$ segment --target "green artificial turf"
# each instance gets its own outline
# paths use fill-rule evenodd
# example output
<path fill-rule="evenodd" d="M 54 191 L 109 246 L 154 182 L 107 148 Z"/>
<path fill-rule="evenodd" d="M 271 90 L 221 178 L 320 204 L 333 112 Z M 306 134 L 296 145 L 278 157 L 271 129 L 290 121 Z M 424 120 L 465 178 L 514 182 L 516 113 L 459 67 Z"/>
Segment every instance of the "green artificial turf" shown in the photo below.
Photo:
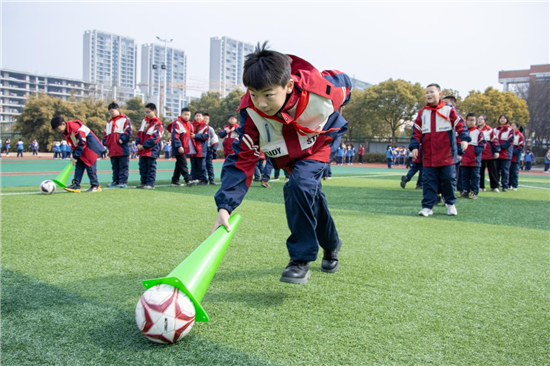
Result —
<path fill-rule="evenodd" d="M 335 167 L 335 178 L 322 183 L 343 244 L 340 270 L 333 275 L 320 272 L 320 260 L 311 264 L 312 276 L 307 285 L 294 285 L 278 282 L 289 257 L 284 243 L 288 234 L 282 192 L 284 181 L 272 182 L 272 189 L 265 189 L 254 183 L 238 211 L 243 219 L 201 304 L 211 318 L 210 323 L 196 323 L 188 336 L 176 345 L 164 346 L 151 343 L 140 334 L 134 322 L 134 308 L 144 289 L 140 281 L 168 274 L 208 236 L 216 216 L 213 186 L 169 187 L 162 180 L 155 191 L 107 189 L 98 194 L 73 194 L 35 195 L 36 187 L 2 187 L 1 365 L 549 365 L 550 304 L 549 299 L 550 180 L 548 176 L 520 176 L 520 184 L 532 187 L 504 193 L 480 192 L 480 200 L 458 200 L 459 217 L 447 217 L 445 206 L 434 207 L 434 217 L 419 217 L 421 194 L 411 182 L 405 191 L 398 186 L 402 170 Z"/>

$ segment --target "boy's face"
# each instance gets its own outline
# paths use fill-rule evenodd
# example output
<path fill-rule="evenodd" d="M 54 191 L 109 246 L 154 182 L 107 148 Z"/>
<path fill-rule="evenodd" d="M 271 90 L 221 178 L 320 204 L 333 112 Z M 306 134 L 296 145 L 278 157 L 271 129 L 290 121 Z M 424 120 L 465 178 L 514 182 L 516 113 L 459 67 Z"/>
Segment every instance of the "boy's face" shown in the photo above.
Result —
<path fill-rule="evenodd" d="M 116 117 L 120 115 L 120 113 L 119 109 L 114 108 L 109 110 L 110 115 L 112 118 Z"/>
<path fill-rule="evenodd" d="M 65 133 L 66 129 L 66 124 L 65 122 L 61 122 L 63 123 L 55 129 L 57 132 L 61 133 Z"/>
<path fill-rule="evenodd" d="M 471 128 L 476 126 L 476 117 L 471 116 L 467 118 L 466 123 L 468 128 Z"/>
<path fill-rule="evenodd" d="M 478 127 L 479 127 L 483 128 L 485 125 L 485 119 L 483 117 L 479 117 L 477 121 L 478 125 Z"/>
<path fill-rule="evenodd" d="M 191 115 L 190 111 L 183 111 L 181 114 L 182 119 L 187 122 L 188 121 L 190 120 L 190 115 Z"/>
<path fill-rule="evenodd" d="M 145 108 L 145 116 L 150 119 L 154 117 L 155 117 L 155 110 L 152 110 L 148 108 Z"/>
<path fill-rule="evenodd" d="M 204 122 L 208 125 L 210 120 L 210 116 L 204 116 Z"/>
<path fill-rule="evenodd" d="M 435 86 L 431 86 L 425 89 L 425 97 L 428 104 L 432 104 L 433 105 L 437 104 L 440 100 L 442 92 Z"/>
<path fill-rule="evenodd" d="M 202 121 L 204 117 L 203 116 L 201 113 L 197 113 L 196 115 L 195 113 L 195 121 L 198 122 Z"/>
<path fill-rule="evenodd" d="M 250 95 L 253 103 L 256 108 L 269 116 L 273 116 L 284 106 L 287 95 L 292 92 L 294 82 L 291 78 L 285 87 L 279 85 L 275 86 L 269 86 L 261 90 L 256 90 L 249 88 Z"/>
<path fill-rule="evenodd" d="M 236 124 L 237 120 L 235 117 L 231 117 L 228 119 L 228 123 L 231 125 Z"/>

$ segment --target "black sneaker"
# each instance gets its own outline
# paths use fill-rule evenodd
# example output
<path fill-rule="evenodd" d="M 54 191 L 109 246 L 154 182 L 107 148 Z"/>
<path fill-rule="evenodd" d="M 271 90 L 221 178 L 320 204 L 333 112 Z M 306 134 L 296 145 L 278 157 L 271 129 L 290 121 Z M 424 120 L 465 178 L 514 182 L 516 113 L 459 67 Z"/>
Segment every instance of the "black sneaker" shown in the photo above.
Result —
<path fill-rule="evenodd" d="M 210 181 L 209 184 L 212 185 L 219 185 L 214 181 Z"/>
<path fill-rule="evenodd" d="M 435 205 L 437 205 L 443 202 L 441 195 L 438 195 L 435 202 Z"/>
<path fill-rule="evenodd" d="M 402 176 L 401 179 L 400 186 L 404 189 L 406 186 L 406 184 L 408 181 L 406 176 Z"/>
<path fill-rule="evenodd" d="M 282 274 L 280 281 L 283 282 L 298 284 L 306 284 L 312 272 L 309 269 L 309 263 L 302 261 L 295 261 L 291 260 Z"/>
<path fill-rule="evenodd" d="M 338 254 L 341 248 L 342 242 L 340 238 L 337 246 L 334 250 L 330 251 L 324 251 L 324 253 L 321 267 L 321 271 L 328 273 L 332 273 L 336 272 L 339 268 L 339 263 Z"/>
<path fill-rule="evenodd" d="M 134 188 L 141 189 L 146 185 L 144 184 L 140 184 L 138 185 Z"/>
<path fill-rule="evenodd" d="M 196 184 L 197 185 L 201 186 L 204 185 L 208 185 L 208 182 L 206 181 L 201 181 Z"/>
<path fill-rule="evenodd" d="M 469 193 L 467 191 L 463 191 L 460 195 L 459 198 L 469 198 Z"/>
<path fill-rule="evenodd" d="M 423 188 L 423 186 L 421 185 L 417 185 L 415 189 L 420 190 L 424 189 Z"/>

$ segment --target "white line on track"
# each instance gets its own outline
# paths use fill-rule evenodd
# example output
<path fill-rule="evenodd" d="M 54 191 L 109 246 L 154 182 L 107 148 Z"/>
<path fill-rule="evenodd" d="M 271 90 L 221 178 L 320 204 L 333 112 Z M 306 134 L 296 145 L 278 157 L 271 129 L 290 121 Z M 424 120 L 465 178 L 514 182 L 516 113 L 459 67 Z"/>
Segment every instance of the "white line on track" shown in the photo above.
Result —
<path fill-rule="evenodd" d="M 360 178 L 381 177 L 399 176 L 403 174 L 382 174 L 378 175 L 372 174 L 352 176 L 348 176 L 334 177 L 332 179 Z M 24 195 L 42 194 L 39 190 L 34 192 L 20 192 L 4 193 L 0 193 L 0 196 Z M 520 183 L 519 187 L 534 189 L 550 190 L 550 188 L 546 187 L 541 187 L 522 185 Z M 116 190 L 121 188 L 112 188 L 106 187 L 101 190 Z M 167 184 L 165 185 L 157 185 L 154 187 L 169 187 L 172 185 Z M 55 193 L 68 193 L 70 192 L 60 190 Z M 126 189 L 135 189 L 135 187 L 130 187 Z M 284 183 L 284 179 L 280 182 Z M 278 181 L 272 181 L 273 183 Z M 191 190 L 188 192 L 192 192 Z"/>

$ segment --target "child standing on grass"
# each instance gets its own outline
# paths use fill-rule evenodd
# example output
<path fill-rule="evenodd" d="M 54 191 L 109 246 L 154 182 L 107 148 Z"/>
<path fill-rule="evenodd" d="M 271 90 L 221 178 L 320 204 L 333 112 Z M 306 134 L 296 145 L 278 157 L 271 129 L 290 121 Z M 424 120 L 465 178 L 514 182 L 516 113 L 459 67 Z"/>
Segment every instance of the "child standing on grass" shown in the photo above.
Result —
<path fill-rule="evenodd" d="M 159 157 L 161 145 L 161 139 L 164 128 L 162 123 L 156 114 L 157 110 L 156 105 L 152 103 L 148 103 L 145 107 L 145 117 L 137 134 L 136 139 L 136 143 L 138 150 L 139 159 L 140 179 L 141 183 L 135 188 L 150 189 L 154 189 L 156 177 L 156 159 Z"/>
<path fill-rule="evenodd" d="M 337 165 L 342 165 L 346 149 L 344 143 L 343 143 L 337 148 L 336 157 L 336 161 Z"/>
<path fill-rule="evenodd" d="M 112 181 L 107 187 L 112 187 L 127 188 L 127 184 L 129 175 L 129 146 L 128 144 L 132 134 L 132 128 L 131 123 L 128 117 L 120 112 L 120 106 L 115 102 L 108 104 L 108 110 L 111 117 L 105 128 L 102 143 L 110 150 L 110 159 L 113 173 L 112 176 Z"/>
<path fill-rule="evenodd" d="M 339 266 L 338 254 L 341 242 L 321 187 L 321 177 L 330 159 L 331 144 L 347 131 L 347 123 L 337 110 L 349 101 L 351 86 L 350 77 L 338 71 L 319 71 L 306 61 L 299 58 L 268 50 L 265 43 L 246 57 L 243 74 L 243 83 L 248 89 L 239 106 L 242 127 L 238 128 L 239 140 L 234 146 L 237 151 L 226 159 L 221 176 L 222 185 L 215 197 L 218 213 L 213 230 L 223 224 L 229 231 L 228 216 L 241 202 L 250 186 L 256 163 L 260 156 L 260 150 L 272 159 L 276 166 L 287 170 L 290 174 L 290 179 L 284 186 L 285 205 L 287 221 L 291 234 L 286 241 L 290 260 L 280 279 L 284 282 L 303 284 L 310 278 L 309 262 L 316 261 L 319 245 L 324 251 L 321 270 L 325 272 L 336 272 Z"/>
<path fill-rule="evenodd" d="M 194 142 L 190 137 L 192 130 L 190 119 L 191 111 L 187 108 L 182 108 L 180 115 L 177 119 L 167 126 L 167 130 L 171 133 L 172 154 L 176 160 L 175 167 L 171 182 L 171 186 L 184 186 L 180 181 L 180 177 L 183 176 L 186 185 L 190 186 L 190 176 L 186 156 L 190 153 L 191 149 L 194 153 L 194 146 L 192 150 L 190 145 Z"/>
<path fill-rule="evenodd" d="M 56 116 L 51 121 L 51 125 L 52 129 L 64 135 L 68 145 L 73 150 L 73 155 L 71 159 L 72 164 L 75 165 L 75 173 L 72 185 L 63 188 L 67 191 L 75 193 L 80 193 L 80 184 L 83 176 L 84 170 L 86 170 L 92 187 L 86 191 L 92 193 L 101 191 L 97 175 L 97 159 L 103 150 L 103 146 L 97 136 L 79 120 L 70 121 L 66 121 L 60 116 Z"/>
<path fill-rule="evenodd" d="M 239 126 L 237 122 L 237 116 L 234 114 L 230 114 L 228 117 L 228 124 L 225 125 L 222 130 L 218 135 L 220 138 L 224 138 L 223 142 L 223 146 L 224 156 L 226 158 L 234 152 L 232 146 L 234 141 L 238 140 L 238 134 L 236 131 Z"/>
<path fill-rule="evenodd" d="M 414 123 L 413 134 L 409 148 L 413 154 L 413 160 L 419 156 L 419 148 L 422 147 L 423 181 L 423 192 L 422 209 L 418 214 L 422 216 L 434 215 L 432 209 L 436 201 L 440 184 L 447 209 L 447 214 L 457 216 L 455 204 L 457 198 L 455 194 L 456 182 L 457 144 L 461 145 L 463 152 L 467 149 L 470 140 L 467 130 L 465 130 L 463 121 L 454 108 L 441 100 L 441 87 L 437 84 L 430 84 L 426 87 L 425 94 L 427 105 L 420 110 Z"/>
<path fill-rule="evenodd" d="M 498 122 L 499 124 L 494 130 L 500 149 L 499 157 L 497 161 L 497 170 L 499 178 L 499 181 L 502 187 L 502 192 L 506 192 L 509 188 L 509 174 L 512 156 L 513 143 L 515 134 L 509 123 L 507 115 L 501 115 Z"/>
<path fill-rule="evenodd" d="M 545 164 L 544 173 L 550 173 L 549 168 L 550 170 L 550 151 L 549 149 L 545 155 Z"/>
<path fill-rule="evenodd" d="M 530 172 L 533 162 L 535 162 L 535 158 L 530 149 L 527 149 L 525 155 L 525 163 L 526 167 L 525 168 L 526 172 Z M 545 155 L 548 156 L 548 155 L 549 154 Z"/>
<path fill-rule="evenodd" d="M 523 129 L 518 122 L 513 122 L 512 125 L 515 134 L 513 143 L 512 152 L 512 157 L 511 161 L 509 181 L 510 183 L 510 187 L 513 191 L 517 191 L 519 178 L 519 173 L 521 161 L 521 156 L 523 152 L 524 144 L 524 140 Z"/>
<path fill-rule="evenodd" d="M 476 127 L 476 115 L 470 112 L 466 117 L 466 124 L 468 128 L 468 132 L 471 140 L 468 147 L 463 153 L 460 167 L 461 171 L 462 187 L 461 197 L 463 198 L 478 199 L 479 185 L 479 173 L 481 165 L 481 156 L 485 146 L 485 141 L 483 136 L 483 132 Z"/>

